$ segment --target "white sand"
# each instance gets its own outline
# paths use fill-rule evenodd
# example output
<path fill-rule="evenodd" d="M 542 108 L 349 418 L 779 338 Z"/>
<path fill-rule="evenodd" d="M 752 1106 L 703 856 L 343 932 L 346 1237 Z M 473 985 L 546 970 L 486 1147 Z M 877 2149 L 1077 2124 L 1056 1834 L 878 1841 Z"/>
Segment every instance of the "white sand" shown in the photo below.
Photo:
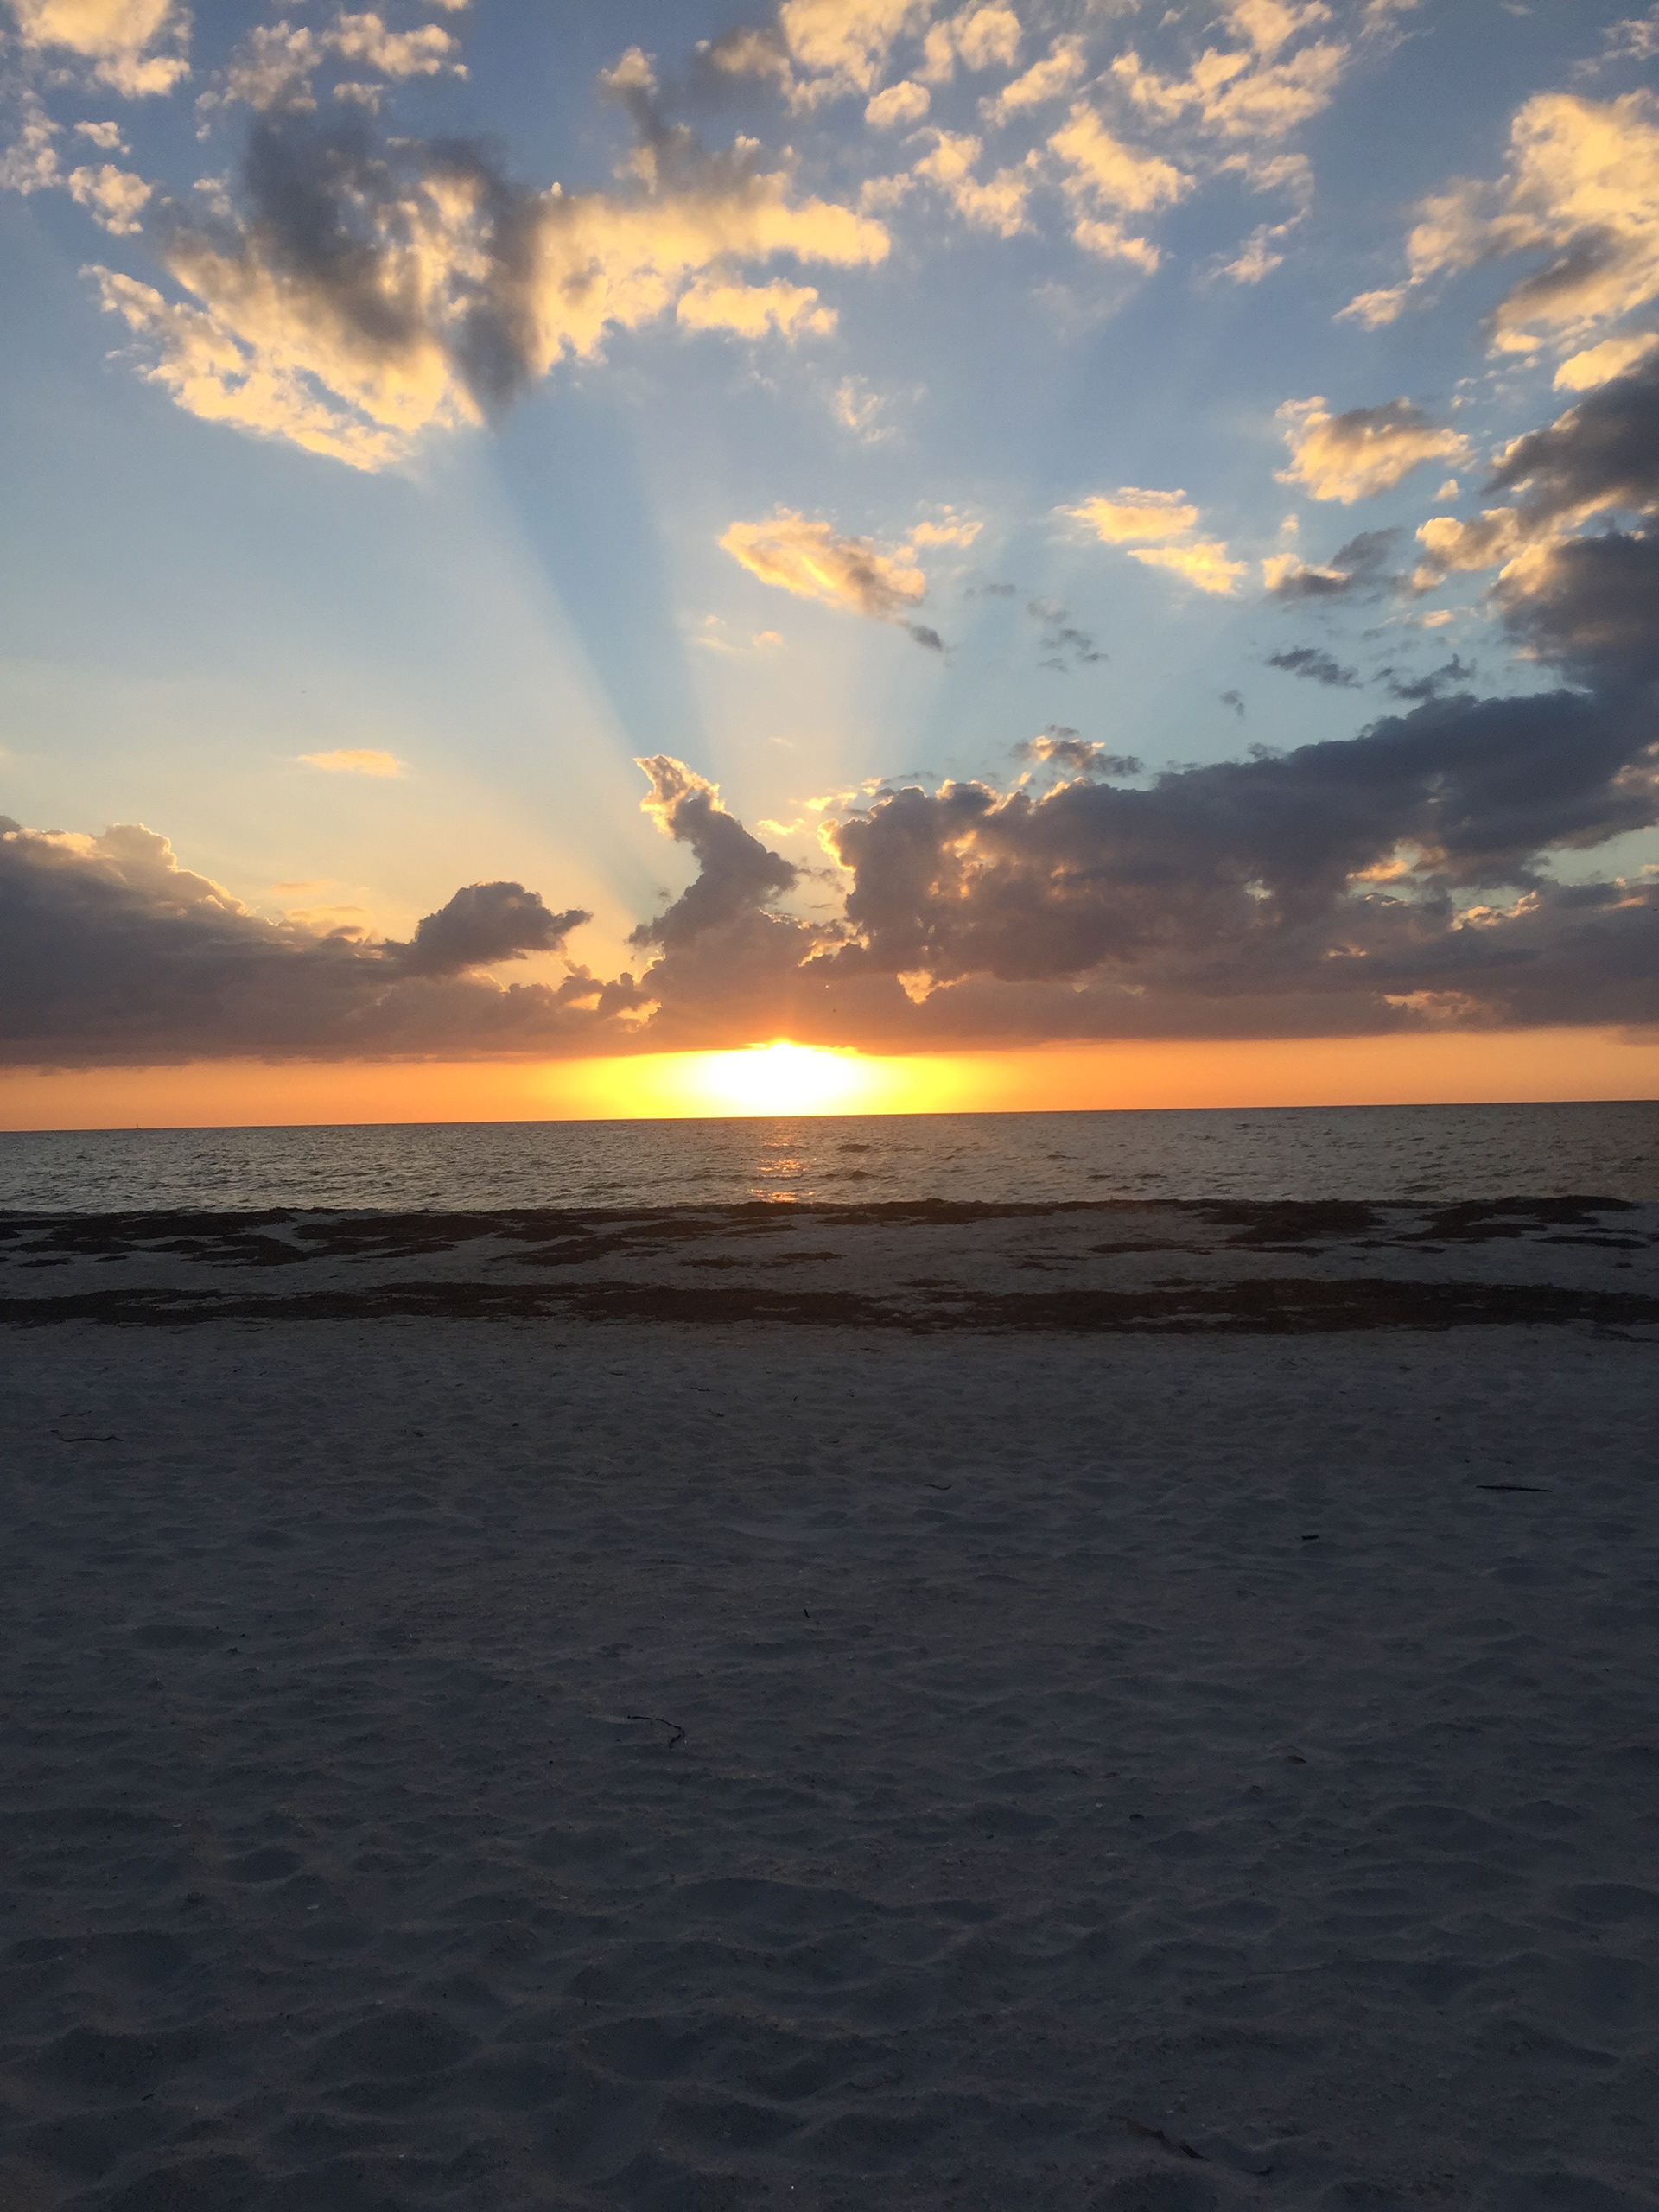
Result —
<path fill-rule="evenodd" d="M 1659 2003 L 1659 1635 L 1653 1328 L 1478 1326 L 1249 1337 L 396 1319 L 4 1330 L 6 1885 L 0 1931 L 0 2207 L 6 2212 L 512 2212 L 552 2207 L 1024 2208 L 1196 2212 L 1255 2206 L 1605 2212 L 1652 2206 Z M 7 1281 L 8 1294 L 61 1295 L 139 1265 L 92 1258 Z M 1630 1266 L 1633 1247 L 1545 1250 L 1546 1270 Z M 1461 1255 L 1460 1274 L 1517 1274 L 1511 1241 Z"/>

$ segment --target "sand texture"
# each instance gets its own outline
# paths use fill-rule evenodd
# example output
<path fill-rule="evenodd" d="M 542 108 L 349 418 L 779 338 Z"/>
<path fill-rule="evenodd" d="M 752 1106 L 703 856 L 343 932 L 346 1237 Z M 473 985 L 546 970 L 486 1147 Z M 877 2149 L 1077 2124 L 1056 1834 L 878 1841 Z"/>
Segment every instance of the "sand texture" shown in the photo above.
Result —
<path fill-rule="evenodd" d="M 596 1220 L 604 1249 L 561 1262 L 550 1217 L 442 1228 L 335 1221 L 18 1228 L 3 1272 L 5 1875 L 0 1916 L 0 2212 L 531 2212 L 531 2209 L 1286 2212 L 1652 2212 L 1659 2029 L 1659 1515 L 1656 1511 L 1656 1209 L 1561 1208 L 1452 1219 L 1388 1209 L 1368 1222 L 1172 1207 L 963 1215 Z"/>

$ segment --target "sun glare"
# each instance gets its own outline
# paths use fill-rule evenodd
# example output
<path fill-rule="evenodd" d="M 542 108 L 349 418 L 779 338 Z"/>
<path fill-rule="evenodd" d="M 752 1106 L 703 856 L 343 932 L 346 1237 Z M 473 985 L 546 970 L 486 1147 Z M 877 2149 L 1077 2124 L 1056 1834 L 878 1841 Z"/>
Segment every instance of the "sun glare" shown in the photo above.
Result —
<path fill-rule="evenodd" d="M 885 1088 L 880 1063 L 871 1065 L 857 1053 L 776 1041 L 741 1050 L 688 1055 L 681 1074 L 690 1110 L 720 1116 L 790 1116 L 879 1110 L 879 1095 Z"/>

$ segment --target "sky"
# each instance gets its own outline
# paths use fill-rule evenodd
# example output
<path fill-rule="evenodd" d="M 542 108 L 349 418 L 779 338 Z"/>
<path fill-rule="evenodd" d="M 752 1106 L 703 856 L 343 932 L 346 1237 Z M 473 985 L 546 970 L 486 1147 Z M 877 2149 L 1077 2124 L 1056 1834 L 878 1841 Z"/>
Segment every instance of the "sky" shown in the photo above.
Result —
<path fill-rule="evenodd" d="M 1026 1069 L 1018 1103 L 1077 1103 L 1077 1066 L 1231 1065 L 1329 1097 L 1388 1042 L 1395 1096 L 1438 1065 L 1566 1096 L 1659 1082 L 1659 14 L 1586 0 L 385 0 L 384 12 L 127 0 L 0 0 L 0 1063 L 70 1120 L 129 1103 L 130 1071 L 166 1070 L 169 1112 L 270 1119 L 387 1069 L 443 1068 L 445 1113 L 524 1091 L 524 1071 L 626 1068 L 786 1040 L 906 1064 Z"/>

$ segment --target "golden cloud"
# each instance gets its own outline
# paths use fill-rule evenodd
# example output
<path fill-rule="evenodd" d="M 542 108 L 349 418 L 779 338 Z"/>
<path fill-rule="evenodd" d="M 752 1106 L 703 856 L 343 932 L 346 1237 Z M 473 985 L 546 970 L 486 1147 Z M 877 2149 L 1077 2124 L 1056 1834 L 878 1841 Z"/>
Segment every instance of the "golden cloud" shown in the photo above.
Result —
<path fill-rule="evenodd" d="M 1246 573 L 1247 563 L 1229 558 L 1229 548 L 1219 541 L 1200 541 L 1189 544 L 1128 548 L 1130 557 L 1147 565 L 1167 569 L 1205 593 L 1223 595 L 1235 593 L 1240 578 Z"/>
<path fill-rule="evenodd" d="M 1156 540 L 1184 534 L 1198 524 L 1199 509 L 1187 502 L 1185 492 L 1149 490 L 1123 486 L 1111 499 L 1103 495 L 1095 496 L 1062 512 L 1088 526 L 1105 543 L 1119 543 L 1137 540 Z"/>
<path fill-rule="evenodd" d="M 1545 268 L 1511 288 L 1490 318 L 1493 346 L 1499 351 L 1529 351 L 1541 342 L 1573 342 L 1619 315 L 1638 310 L 1659 294 L 1659 104 L 1650 92 L 1638 91 L 1606 103 L 1566 93 L 1542 93 L 1527 101 L 1512 119 L 1509 164 L 1497 180 L 1462 179 L 1424 201 L 1406 244 L 1408 277 L 1395 287 L 1359 295 L 1343 313 L 1370 327 L 1395 320 L 1413 294 L 1437 276 L 1520 252 L 1546 251 L 1551 257 Z"/>
<path fill-rule="evenodd" d="M 369 748 L 352 748 L 296 756 L 303 764 L 330 773 L 355 774 L 383 779 L 398 778 L 404 773 L 405 763 L 390 752 Z"/>
<path fill-rule="evenodd" d="M 766 523 L 734 522 L 718 542 L 722 548 L 760 580 L 806 599 L 880 620 L 903 620 L 926 595 L 926 581 L 921 570 L 899 556 L 884 555 L 866 539 L 836 535 L 829 521 L 809 521 L 798 512 L 784 509 Z"/>
<path fill-rule="evenodd" d="M 146 51 L 164 37 L 181 46 L 188 31 L 188 16 L 174 10 L 173 0 L 12 0 L 19 30 L 25 46 L 73 54 L 92 63 L 95 80 L 129 98 L 166 93 L 189 73 L 182 54 L 156 54 Z"/>
<path fill-rule="evenodd" d="M 1301 485 L 1313 498 L 1347 504 L 1390 489 L 1418 466 L 1432 459 L 1462 463 L 1471 456 L 1468 440 L 1451 428 L 1435 425 L 1406 398 L 1332 416 L 1321 397 L 1286 404 L 1277 410 L 1292 456 L 1291 465 L 1277 475 L 1280 482 Z"/>

